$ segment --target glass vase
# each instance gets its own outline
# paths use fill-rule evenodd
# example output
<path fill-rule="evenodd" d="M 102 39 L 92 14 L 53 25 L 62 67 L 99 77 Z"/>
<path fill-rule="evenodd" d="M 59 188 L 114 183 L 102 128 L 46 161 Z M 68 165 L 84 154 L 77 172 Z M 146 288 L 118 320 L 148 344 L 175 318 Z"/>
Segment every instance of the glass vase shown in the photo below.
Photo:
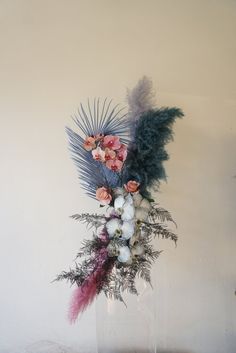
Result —
<path fill-rule="evenodd" d="M 103 293 L 97 298 L 96 307 L 96 320 L 97 342 L 97 353 L 156 353 L 156 313 L 154 296 L 154 292 L 150 285 L 145 282 L 141 279 L 137 279 L 138 296 L 130 294 L 124 295 L 124 300 L 126 304 L 115 300 L 107 299 Z"/>

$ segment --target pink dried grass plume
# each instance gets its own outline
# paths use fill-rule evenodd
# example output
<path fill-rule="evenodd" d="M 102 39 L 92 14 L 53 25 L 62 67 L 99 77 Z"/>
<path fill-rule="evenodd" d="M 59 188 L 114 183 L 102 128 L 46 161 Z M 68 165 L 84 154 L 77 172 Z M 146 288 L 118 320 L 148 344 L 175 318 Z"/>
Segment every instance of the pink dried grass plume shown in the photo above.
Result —
<path fill-rule="evenodd" d="M 85 311 L 88 306 L 92 303 L 95 298 L 97 293 L 97 289 L 106 274 L 106 271 L 103 266 L 108 257 L 106 249 L 101 249 L 97 254 L 97 264 L 94 271 L 86 278 L 84 282 L 81 286 L 76 288 L 72 296 L 72 297 L 69 309 L 68 317 L 71 324 L 75 323 L 79 315 L 80 314 Z"/>
<path fill-rule="evenodd" d="M 74 292 L 72 296 L 72 297 L 69 310 L 69 321 L 71 324 L 75 322 L 79 314 L 83 312 L 93 301 L 96 295 L 97 285 L 95 278 L 97 278 L 96 277 L 93 273 L 84 283 L 81 287 L 77 287 Z"/>

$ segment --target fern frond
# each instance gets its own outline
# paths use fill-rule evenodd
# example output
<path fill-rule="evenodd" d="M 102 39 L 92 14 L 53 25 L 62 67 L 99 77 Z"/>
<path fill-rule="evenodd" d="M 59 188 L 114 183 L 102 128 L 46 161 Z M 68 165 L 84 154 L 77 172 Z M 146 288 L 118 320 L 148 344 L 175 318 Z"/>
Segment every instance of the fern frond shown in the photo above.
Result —
<path fill-rule="evenodd" d="M 144 221 L 140 221 L 142 222 L 142 230 L 148 235 L 153 235 L 154 237 L 159 236 L 157 237 L 161 236 L 164 239 L 170 239 L 175 242 L 176 245 L 178 239 L 177 235 L 167 228 L 166 226 L 159 223 L 149 223 Z"/>
<path fill-rule="evenodd" d="M 83 214 L 75 214 L 70 217 L 77 221 L 78 221 L 87 225 L 88 226 L 93 227 L 96 229 L 100 227 L 100 226 L 104 226 L 106 219 L 105 215 L 91 214 L 85 213 L 81 213 Z"/>
<path fill-rule="evenodd" d="M 161 207 L 159 207 L 155 204 L 152 204 L 152 207 L 150 211 L 149 212 L 149 217 L 151 221 L 151 222 L 156 223 L 154 222 L 158 219 L 163 223 L 167 221 L 168 222 L 173 222 L 177 229 L 177 225 L 176 223 L 173 219 L 169 211 L 168 211 Z"/>
<path fill-rule="evenodd" d="M 77 252 L 76 259 L 84 256 L 92 256 L 96 251 L 102 247 L 101 243 L 99 241 L 97 242 L 93 240 L 84 240 L 82 243 L 82 245 L 79 252 L 78 253 Z"/>

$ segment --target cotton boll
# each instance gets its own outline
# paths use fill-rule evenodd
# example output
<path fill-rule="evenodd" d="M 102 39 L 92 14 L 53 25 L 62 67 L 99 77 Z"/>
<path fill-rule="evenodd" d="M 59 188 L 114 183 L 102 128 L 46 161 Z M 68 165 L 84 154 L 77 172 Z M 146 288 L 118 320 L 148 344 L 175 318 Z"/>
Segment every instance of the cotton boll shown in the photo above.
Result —
<path fill-rule="evenodd" d="M 110 220 L 106 223 L 106 228 L 110 238 L 111 238 L 118 232 L 120 232 L 121 222 L 119 219 L 115 218 L 114 218 Z"/>
<path fill-rule="evenodd" d="M 136 245 L 136 243 L 138 243 L 142 237 L 141 233 L 141 229 L 138 229 L 135 225 L 135 231 L 131 238 L 129 240 L 129 246 L 132 247 Z"/>
<path fill-rule="evenodd" d="M 140 206 L 140 204 L 143 199 L 143 198 L 140 193 L 136 192 L 138 193 L 134 193 L 133 196 L 133 200 L 135 208 L 136 207 Z"/>
<path fill-rule="evenodd" d="M 138 239 L 139 238 L 136 233 L 130 238 L 129 243 L 129 244 L 131 247 L 134 246 L 135 243 Z"/>
<path fill-rule="evenodd" d="M 123 246 L 119 248 L 119 252 L 118 261 L 123 263 L 127 262 L 130 259 L 131 255 L 130 250 L 128 246 Z"/>
<path fill-rule="evenodd" d="M 132 256 L 139 256 L 143 254 L 144 252 L 144 247 L 141 245 L 135 245 L 131 250 Z"/>
<path fill-rule="evenodd" d="M 127 240 L 131 238 L 134 233 L 134 222 L 132 221 L 124 221 L 121 227 L 122 234 L 122 238 Z"/>
<path fill-rule="evenodd" d="M 130 256 L 129 260 L 125 262 L 126 267 L 127 266 L 131 265 L 133 261 L 132 256 Z"/>
<path fill-rule="evenodd" d="M 145 208 L 141 207 L 137 207 L 135 210 L 135 215 L 136 219 L 144 221 L 146 221 L 148 217 L 149 210 Z"/>
<path fill-rule="evenodd" d="M 142 220 L 145 221 L 148 219 L 148 215 L 151 208 L 151 204 L 147 199 L 143 198 L 140 204 L 135 210 L 135 215 L 136 219 Z"/>
<path fill-rule="evenodd" d="M 124 221 L 128 221 L 133 219 L 134 218 L 135 210 L 133 205 L 126 202 L 125 203 L 123 207 L 123 212 L 121 216 L 122 220 Z"/>
<path fill-rule="evenodd" d="M 140 204 L 140 208 L 141 207 L 148 210 L 149 211 L 151 207 L 151 203 L 146 199 L 144 197 Z"/>

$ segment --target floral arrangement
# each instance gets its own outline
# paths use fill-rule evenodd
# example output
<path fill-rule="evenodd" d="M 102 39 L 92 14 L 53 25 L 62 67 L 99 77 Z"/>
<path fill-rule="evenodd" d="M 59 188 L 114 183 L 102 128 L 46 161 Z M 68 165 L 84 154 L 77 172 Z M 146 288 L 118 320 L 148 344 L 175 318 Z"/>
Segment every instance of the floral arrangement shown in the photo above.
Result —
<path fill-rule="evenodd" d="M 160 251 L 155 250 L 151 241 L 157 236 L 172 240 L 176 243 L 178 236 L 165 226 L 167 222 L 174 222 L 169 212 L 155 203 L 151 196 L 151 190 L 159 187 L 160 181 L 166 178 L 163 162 L 169 158 L 164 146 L 173 138 L 172 126 L 176 118 L 184 116 L 179 108 L 155 108 L 152 82 L 145 76 L 132 91 L 128 91 L 128 112 L 124 113 L 118 106 L 112 106 L 112 101 L 106 101 L 94 100 L 93 105 L 88 101 L 86 109 L 81 103 L 77 117 L 73 118 L 79 129 L 79 133 L 67 128 L 73 158 L 78 168 L 82 186 L 88 195 L 99 202 L 101 207 L 106 207 L 106 212 L 102 214 L 93 214 L 85 213 L 72 215 L 72 218 L 86 224 L 94 229 L 92 239 L 84 240 L 76 259 L 75 268 L 61 273 L 55 280 L 65 280 L 77 285 L 70 304 L 69 317 L 71 322 L 75 322 L 79 314 L 88 307 L 99 293 L 104 292 L 106 296 L 124 302 L 122 294 L 126 291 L 134 294 L 138 294 L 135 284 L 137 275 L 151 284 L 150 270 L 154 261 L 158 258 Z"/>

